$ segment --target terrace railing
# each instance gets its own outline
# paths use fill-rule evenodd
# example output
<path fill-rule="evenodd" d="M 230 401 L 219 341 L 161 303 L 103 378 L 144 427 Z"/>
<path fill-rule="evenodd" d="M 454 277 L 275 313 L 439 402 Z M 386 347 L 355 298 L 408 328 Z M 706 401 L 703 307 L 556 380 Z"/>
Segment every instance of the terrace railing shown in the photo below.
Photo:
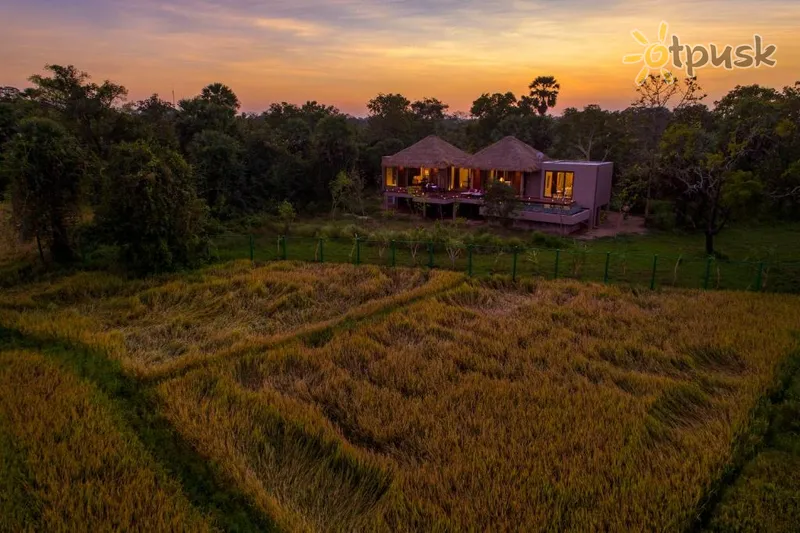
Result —
<path fill-rule="evenodd" d="M 255 262 L 290 260 L 325 263 L 329 262 L 398 267 L 437 268 L 463 272 L 470 276 L 505 276 L 514 281 L 533 278 L 555 279 L 568 278 L 590 282 L 615 283 L 654 289 L 663 287 L 800 293 L 800 261 L 734 261 L 708 257 L 653 255 L 637 253 L 570 249 L 474 245 L 451 242 L 380 240 L 358 238 L 342 239 L 295 237 L 258 237 L 243 235 L 222 235 L 215 239 L 212 253 L 217 260 L 249 259 Z"/>

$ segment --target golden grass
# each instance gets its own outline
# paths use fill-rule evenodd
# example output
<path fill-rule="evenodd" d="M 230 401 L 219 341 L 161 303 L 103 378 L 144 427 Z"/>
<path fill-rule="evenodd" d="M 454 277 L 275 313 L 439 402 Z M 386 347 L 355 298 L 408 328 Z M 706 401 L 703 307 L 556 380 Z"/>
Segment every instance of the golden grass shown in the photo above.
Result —
<path fill-rule="evenodd" d="M 344 265 L 275 263 L 254 269 L 249 262 L 241 261 L 208 268 L 191 275 L 176 275 L 131 282 L 107 273 L 81 273 L 53 283 L 19 288 L 0 297 L 0 322 L 30 335 L 40 335 L 80 343 L 103 351 L 125 363 L 127 369 L 141 376 L 173 371 L 213 356 L 224 356 L 282 342 L 295 335 L 330 328 L 343 321 L 363 318 L 388 307 L 450 287 L 462 280 L 463 276 L 454 273 Z"/>
<path fill-rule="evenodd" d="M 35 353 L 22 351 L 0 352 L 0 433 L 4 436 L 1 465 L 0 502 L 4 503 L 0 529 L 10 531 L 208 531 L 212 529 L 204 517 L 190 505 L 176 484 L 160 471 L 132 433 L 122 428 L 106 401 L 89 385 Z M 8 459 L 15 454 L 17 462 Z"/>
<path fill-rule="evenodd" d="M 162 383 L 158 388 L 168 418 L 201 453 L 213 458 L 255 503 L 290 529 L 329 530 L 682 530 L 691 524 L 708 491 L 732 459 L 734 443 L 749 427 L 750 415 L 759 398 L 773 385 L 778 367 L 796 343 L 791 331 L 800 325 L 800 301 L 795 297 L 734 293 L 673 292 L 637 294 L 612 287 L 553 281 L 529 287 L 532 292 L 466 285 L 311 345 L 300 342 L 211 364 Z"/>
<path fill-rule="evenodd" d="M 262 511 L 288 530 L 681 530 L 691 525 L 708 493 L 732 461 L 735 444 L 748 429 L 755 404 L 774 385 L 776 372 L 796 343 L 793 330 L 800 328 L 800 300 L 790 296 L 686 291 L 636 293 L 621 288 L 562 281 L 511 286 L 469 283 L 456 273 L 281 262 L 255 268 L 245 261 L 187 273 L 130 282 L 109 274 L 82 273 L 53 283 L 22 287 L 0 294 L 0 324 L 28 335 L 79 343 L 105 352 L 138 377 L 162 379 L 155 388 L 169 423 Z"/>

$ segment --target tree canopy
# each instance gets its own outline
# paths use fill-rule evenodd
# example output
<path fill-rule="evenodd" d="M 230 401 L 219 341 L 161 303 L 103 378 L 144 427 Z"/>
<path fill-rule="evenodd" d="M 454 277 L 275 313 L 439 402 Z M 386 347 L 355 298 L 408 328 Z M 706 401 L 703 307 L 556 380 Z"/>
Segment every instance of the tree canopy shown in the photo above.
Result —
<path fill-rule="evenodd" d="M 593 104 L 554 113 L 562 87 L 553 75 L 537 75 L 522 94 L 507 90 L 478 94 L 467 112 L 453 112 L 448 104 L 430 95 L 415 100 L 399 93 L 380 93 L 366 103 L 366 117 L 348 116 L 335 107 L 311 100 L 304 103 L 275 102 L 259 113 L 243 112 L 239 98 L 231 86 L 213 81 L 175 104 L 156 94 L 128 103 L 126 88 L 108 80 L 99 82 L 74 66 L 47 65 L 42 73 L 31 76 L 31 88 L 0 87 L 0 192 L 12 200 L 23 237 L 37 238 L 53 259 L 66 260 L 74 256 L 72 229 L 79 222 L 78 212 L 105 213 L 99 220 L 133 223 L 111 217 L 103 208 L 115 204 L 128 216 L 154 224 L 171 209 L 189 205 L 180 222 L 200 220 L 202 210 L 221 221 L 262 212 L 276 214 L 289 203 L 297 213 L 364 212 L 364 198 L 381 187 L 381 159 L 433 134 L 473 153 L 510 134 L 557 159 L 605 160 L 615 162 L 614 193 L 617 202 L 646 215 L 650 224 L 669 218 L 672 225 L 715 235 L 728 221 L 750 217 L 800 219 L 800 84 L 780 89 L 753 85 L 736 87 L 713 105 L 707 104 L 698 79 L 673 80 L 651 75 L 636 91 L 627 110 L 610 111 Z M 173 248 L 178 229 L 171 223 L 145 238 L 167 245 L 126 243 L 133 262 L 164 270 L 185 263 L 188 252 Z M 659 205 L 658 218 L 650 211 L 653 201 Z M 168 195 L 168 199 L 149 198 L 147 194 Z M 114 234 L 113 243 L 123 243 L 121 234 Z M 195 226 L 188 234 L 202 234 Z M 125 198 L 124 191 L 139 191 Z"/>

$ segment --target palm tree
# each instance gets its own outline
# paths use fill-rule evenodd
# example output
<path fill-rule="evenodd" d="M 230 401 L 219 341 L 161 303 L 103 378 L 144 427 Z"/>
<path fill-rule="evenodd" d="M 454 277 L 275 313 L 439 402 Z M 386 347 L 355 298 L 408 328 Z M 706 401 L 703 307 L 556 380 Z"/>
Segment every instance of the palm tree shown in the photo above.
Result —
<path fill-rule="evenodd" d="M 540 115 L 545 115 L 549 108 L 553 108 L 556 104 L 560 86 L 555 77 L 551 76 L 539 76 L 529 84 L 531 103 Z"/>

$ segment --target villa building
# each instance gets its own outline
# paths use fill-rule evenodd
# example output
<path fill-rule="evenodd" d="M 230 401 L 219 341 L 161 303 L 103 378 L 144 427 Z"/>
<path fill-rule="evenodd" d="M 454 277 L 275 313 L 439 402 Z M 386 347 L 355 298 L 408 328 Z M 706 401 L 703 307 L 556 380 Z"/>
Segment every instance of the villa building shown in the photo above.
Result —
<path fill-rule="evenodd" d="M 600 220 L 600 212 L 610 204 L 613 163 L 584 161 L 556 161 L 514 137 L 508 136 L 471 156 L 436 136 L 430 136 L 391 156 L 383 157 L 382 162 L 386 207 L 394 208 L 419 202 L 438 206 L 440 214 L 447 209 L 454 217 L 457 213 L 485 217 L 484 195 L 486 188 L 494 181 L 508 183 L 516 193 L 518 205 L 511 215 L 515 226 L 558 230 L 567 233 L 597 226 Z"/>

